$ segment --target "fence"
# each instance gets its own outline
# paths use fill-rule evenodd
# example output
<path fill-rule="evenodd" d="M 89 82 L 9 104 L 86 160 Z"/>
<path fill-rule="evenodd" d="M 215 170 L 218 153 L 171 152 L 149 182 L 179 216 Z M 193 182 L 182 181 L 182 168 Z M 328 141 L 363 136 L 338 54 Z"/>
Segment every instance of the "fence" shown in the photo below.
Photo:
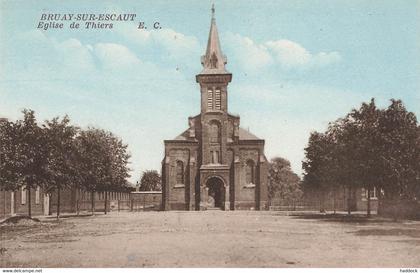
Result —
<path fill-rule="evenodd" d="M 277 200 L 271 200 L 269 208 L 270 210 L 281 211 L 335 211 L 346 210 L 347 206 L 345 200 L 338 199 L 338 200 L 331 199 L 325 200 L 303 200 L 301 199 L 288 201 L 275 199 Z"/>

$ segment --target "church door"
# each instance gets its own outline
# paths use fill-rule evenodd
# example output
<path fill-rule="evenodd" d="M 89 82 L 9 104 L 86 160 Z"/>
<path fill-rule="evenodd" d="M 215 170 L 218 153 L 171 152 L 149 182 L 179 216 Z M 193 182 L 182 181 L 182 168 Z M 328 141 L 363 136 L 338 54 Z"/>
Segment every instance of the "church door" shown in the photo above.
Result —
<path fill-rule="evenodd" d="M 211 208 L 218 208 L 222 209 L 224 208 L 224 204 L 225 190 L 223 182 L 220 178 L 212 177 L 207 181 L 206 185 L 208 189 L 208 207 Z"/>

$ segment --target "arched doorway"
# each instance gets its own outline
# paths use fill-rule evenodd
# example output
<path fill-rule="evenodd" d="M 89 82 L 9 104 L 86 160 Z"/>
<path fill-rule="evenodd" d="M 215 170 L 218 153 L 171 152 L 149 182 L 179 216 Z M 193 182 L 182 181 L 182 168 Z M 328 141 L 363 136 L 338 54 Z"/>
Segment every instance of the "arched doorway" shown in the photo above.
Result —
<path fill-rule="evenodd" d="M 223 181 L 220 178 L 216 177 L 212 177 L 207 180 L 206 185 L 208 189 L 208 198 L 207 203 L 209 208 L 217 208 L 224 209 L 225 197 L 225 189 Z"/>

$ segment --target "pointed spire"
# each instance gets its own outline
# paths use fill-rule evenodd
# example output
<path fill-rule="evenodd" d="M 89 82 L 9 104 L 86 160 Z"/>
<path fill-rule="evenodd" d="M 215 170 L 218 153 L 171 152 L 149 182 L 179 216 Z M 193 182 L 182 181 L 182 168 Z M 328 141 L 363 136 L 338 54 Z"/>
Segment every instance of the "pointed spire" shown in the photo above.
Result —
<path fill-rule="evenodd" d="M 207 47 L 205 55 L 201 57 L 201 62 L 204 68 L 201 74 L 223 74 L 228 73 L 225 68 L 225 65 L 227 62 L 226 56 L 222 53 L 219 40 L 219 37 L 216 24 L 215 15 L 215 9 L 213 4 L 211 9 L 212 13 L 211 23 L 208 41 Z"/>

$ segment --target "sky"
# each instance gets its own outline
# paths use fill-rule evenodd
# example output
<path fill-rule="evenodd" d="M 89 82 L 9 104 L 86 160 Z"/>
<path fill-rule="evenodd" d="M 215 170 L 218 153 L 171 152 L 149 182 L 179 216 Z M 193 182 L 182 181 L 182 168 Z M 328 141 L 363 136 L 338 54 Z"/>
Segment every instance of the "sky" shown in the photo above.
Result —
<path fill-rule="evenodd" d="M 73 123 L 83 128 L 92 126 L 110 130 L 128 144 L 131 155 L 132 183 L 139 179 L 143 170 L 154 169 L 159 170 L 164 151 L 163 140 L 174 138 L 188 127 L 188 117 L 200 113 L 200 92 L 194 76 L 201 71 L 200 56 L 204 54 L 210 25 L 211 5 L 215 3 L 216 17 L 222 50 L 227 57 L 227 68 L 234 76 L 228 88 L 228 111 L 241 116 L 241 126 L 266 140 L 265 152 L 268 159 L 279 155 L 289 160 L 294 171 L 300 175 L 305 146 L 312 131 L 325 131 L 329 122 L 334 121 L 374 97 L 379 107 L 387 107 L 391 98 L 401 99 L 409 110 L 420 116 L 420 1 L 347 1 L 341 0 L 289 1 L 195 1 L 191 0 L 161 1 L 50 1 L 0 1 L 0 116 L 14 120 L 22 117 L 21 111 L 26 108 L 35 110 L 39 121 L 68 114 Z M 38 25 L 43 14 L 125 13 L 136 14 L 134 22 L 113 22 L 113 29 L 70 29 L 68 20 L 64 22 L 63 29 L 39 29 Z M 144 22 L 147 29 L 138 29 L 139 22 Z M 154 22 L 158 22 L 161 28 L 153 29 Z"/>

